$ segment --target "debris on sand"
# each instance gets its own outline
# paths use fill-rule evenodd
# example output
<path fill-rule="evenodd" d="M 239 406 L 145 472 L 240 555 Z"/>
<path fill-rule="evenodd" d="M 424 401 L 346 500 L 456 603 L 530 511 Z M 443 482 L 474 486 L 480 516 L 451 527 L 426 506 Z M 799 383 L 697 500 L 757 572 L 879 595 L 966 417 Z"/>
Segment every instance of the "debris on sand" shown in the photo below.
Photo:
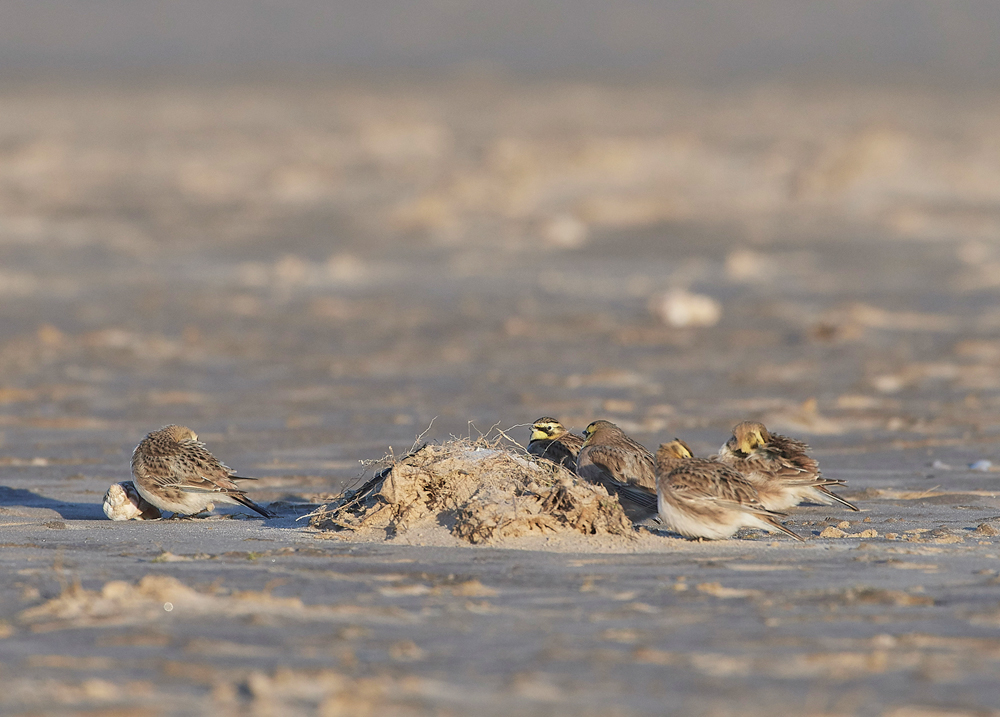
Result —
<path fill-rule="evenodd" d="M 36 633 L 65 629 L 149 624 L 167 616 L 245 618 L 264 617 L 331 621 L 386 620 L 404 619 L 400 611 L 376 606 L 345 606 L 307 605 L 298 597 L 273 596 L 270 591 L 200 591 L 171 576 L 162 574 L 147 574 L 136 583 L 119 580 L 107 581 L 99 590 L 88 590 L 76 582 L 65 587 L 60 595 L 20 612 L 18 621 Z"/>
<path fill-rule="evenodd" d="M 650 312 L 668 326 L 675 328 L 695 328 L 715 326 L 721 320 L 722 308 L 718 301 L 706 295 L 695 294 L 681 289 L 676 289 L 663 294 L 658 294 L 650 298 L 649 303 Z"/>
<path fill-rule="evenodd" d="M 312 514 L 311 526 L 319 530 L 383 531 L 389 538 L 420 525 L 443 525 L 453 536 L 475 544 L 490 543 L 531 534 L 577 533 L 588 535 L 615 535 L 633 537 L 636 532 L 615 496 L 610 496 L 602 486 L 585 483 L 561 466 L 525 454 L 484 438 L 477 441 L 458 439 L 439 445 L 427 445 L 397 461 L 356 491 L 346 491 L 337 500 Z"/>
<path fill-rule="evenodd" d="M 153 520 L 161 517 L 160 511 L 140 496 L 132 481 L 124 481 L 110 486 L 104 497 L 103 508 L 108 518 L 114 521 L 143 520 Z"/>

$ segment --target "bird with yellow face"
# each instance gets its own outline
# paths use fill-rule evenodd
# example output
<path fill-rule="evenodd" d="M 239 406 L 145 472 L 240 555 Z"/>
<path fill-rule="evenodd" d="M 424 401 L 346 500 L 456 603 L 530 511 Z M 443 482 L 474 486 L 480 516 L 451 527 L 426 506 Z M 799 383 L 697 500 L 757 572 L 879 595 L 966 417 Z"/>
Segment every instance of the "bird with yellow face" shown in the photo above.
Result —
<path fill-rule="evenodd" d="M 771 510 L 781 511 L 803 503 L 816 503 L 828 505 L 839 503 L 851 510 L 859 511 L 855 505 L 830 490 L 830 486 L 845 486 L 845 481 L 822 477 L 817 461 L 808 455 L 809 446 L 802 442 L 770 431 L 761 422 L 745 421 L 734 426 L 733 434 L 719 450 L 719 460 L 740 472 L 758 490 L 763 504 Z"/>
<path fill-rule="evenodd" d="M 575 472 L 577 456 L 584 443 L 584 438 L 572 433 L 564 427 L 562 423 L 552 417 L 542 417 L 533 422 L 532 431 L 527 449 L 529 454 L 550 460 L 554 463 L 562 465 L 572 472 Z"/>
<path fill-rule="evenodd" d="M 701 539 L 723 539 L 732 537 L 740 528 L 755 528 L 770 532 L 781 532 L 800 541 L 804 539 L 777 521 L 783 514 L 768 510 L 761 502 L 754 487 L 738 472 L 715 459 L 696 458 L 683 441 L 676 439 L 659 447 L 656 456 L 658 511 L 660 519 L 667 528 L 686 537 Z"/>

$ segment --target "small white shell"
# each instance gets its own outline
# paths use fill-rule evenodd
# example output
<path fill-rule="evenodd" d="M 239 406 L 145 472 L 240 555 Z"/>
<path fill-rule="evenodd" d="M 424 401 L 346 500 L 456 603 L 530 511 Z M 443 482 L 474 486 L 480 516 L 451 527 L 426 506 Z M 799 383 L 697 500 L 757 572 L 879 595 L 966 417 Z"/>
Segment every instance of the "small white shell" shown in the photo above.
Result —
<path fill-rule="evenodd" d="M 126 481 L 121 483 L 111 484 L 104 498 L 103 509 L 108 518 L 114 521 L 141 520 L 149 520 L 161 517 L 158 509 L 147 502 L 140 496 L 132 481 Z"/>
<path fill-rule="evenodd" d="M 675 290 L 654 296 L 650 299 L 649 306 L 650 311 L 668 325 L 675 328 L 696 327 L 710 327 L 716 325 L 721 318 L 722 308 L 718 301 L 706 295 L 696 294 L 681 290 Z"/>

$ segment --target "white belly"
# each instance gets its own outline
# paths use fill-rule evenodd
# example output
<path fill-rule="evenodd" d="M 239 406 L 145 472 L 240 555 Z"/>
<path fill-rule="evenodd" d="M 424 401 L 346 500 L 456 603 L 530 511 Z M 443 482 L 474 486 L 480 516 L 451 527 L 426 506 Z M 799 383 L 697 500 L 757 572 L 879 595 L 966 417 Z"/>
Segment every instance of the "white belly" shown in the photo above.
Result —
<path fill-rule="evenodd" d="M 660 518 L 669 529 L 687 537 L 713 539 L 725 539 L 731 537 L 740 525 L 733 526 L 707 521 L 691 515 L 663 499 L 662 495 L 658 495 L 658 510 Z"/>
<path fill-rule="evenodd" d="M 740 510 L 726 510 L 720 514 L 720 520 L 711 520 L 704 517 L 691 514 L 666 501 L 658 491 L 658 510 L 660 518 L 668 528 L 686 537 L 709 539 L 714 540 L 731 538 L 741 527 L 761 529 L 771 533 L 778 530 L 756 514 Z"/>
<path fill-rule="evenodd" d="M 185 492 L 180 494 L 180 499 L 171 499 L 164 496 L 150 493 L 136 480 L 134 484 L 141 497 L 162 511 L 183 515 L 192 515 L 207 510 L 211 510 L 216 502 L 234 502 L 224 494 L 220 493 Z"/>

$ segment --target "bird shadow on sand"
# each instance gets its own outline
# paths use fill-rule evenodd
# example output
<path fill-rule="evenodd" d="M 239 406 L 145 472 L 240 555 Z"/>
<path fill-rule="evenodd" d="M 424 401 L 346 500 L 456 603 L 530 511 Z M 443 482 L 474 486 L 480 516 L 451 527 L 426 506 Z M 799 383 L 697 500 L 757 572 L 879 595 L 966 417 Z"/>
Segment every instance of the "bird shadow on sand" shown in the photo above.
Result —
<path fill-rule="evenodd" d="M 64 502 L 39 495 L 28 490 L 0 485 L 0 509 L 6 516 L 34 518 L 53 518 L 57 517 L 67 520 L 97 520 L 106 518 L 101 503 L 91 503 Z M 52 511 L 56 515 L 49 515 L 46 511 Z"/>
<path fill-rule="evenodd" d="M 0 485 L 0 514 L 10 517 L 18 517 L 40 519 L 87 520 L 107 520 L 101 503 L 86 503 L 61 501 L 46 497 L 25 489 Z M 296 519 L 318 506 L 302 502 L 298 496 L 286 495 L 273 502 L 280 516 L 273 522 L 284 527 L 302 527 Z M 259 518 L 253 512 L 239 506 L 221 506 L 216 508 L 215 517 Z M 285 526 L 282 519 L 286 519 L 289 526 Z"/>

